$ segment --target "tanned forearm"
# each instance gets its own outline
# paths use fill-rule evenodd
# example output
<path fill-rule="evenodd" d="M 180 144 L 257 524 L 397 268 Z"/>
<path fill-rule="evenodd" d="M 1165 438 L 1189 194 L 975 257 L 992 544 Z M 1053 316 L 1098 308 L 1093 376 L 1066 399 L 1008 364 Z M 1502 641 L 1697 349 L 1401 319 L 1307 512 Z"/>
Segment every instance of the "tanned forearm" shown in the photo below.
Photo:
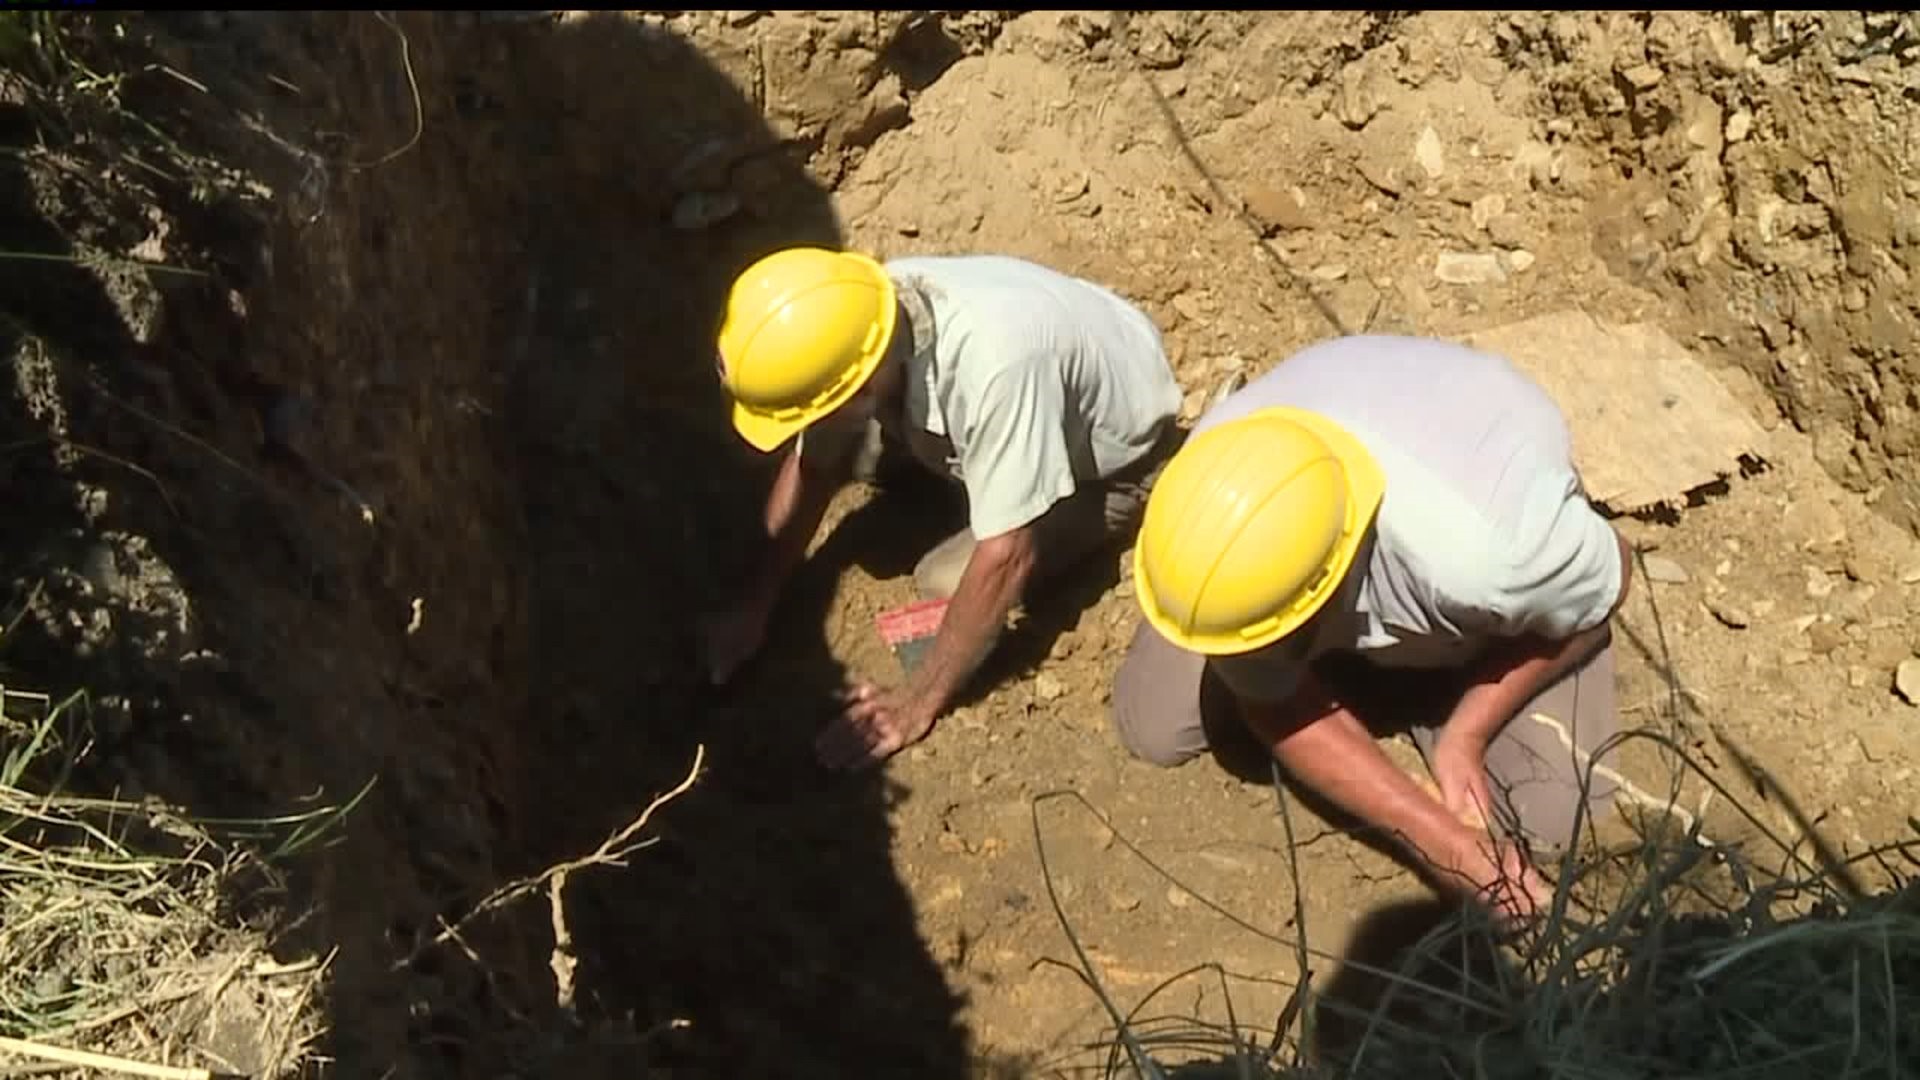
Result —
<path fill-rule="evenodd" d="M 1297 695 L 1284 707 L 1244 701 L 1241 705 L 1246 721 L 1292 777 L 1361 821 L 1392 836 L 1416 856 L 1445 849 L 1449 835 L 1460 826 L 1447 810 L 1383 753 L 1368 730 L 1352 712 L 1332 699 L 1310 674 Z"/>
<path fill-rule="evenodd" d="M 927 656 L 917 670 L 909 689 L 909 699 L 930 718 L 937 718 L 990 653 L 1007 616 L 1023 594 L 1034 564 L 1034 548 L 1031 530 L 1025 527 L 979 542 L 970 557 Z"/>
<path fill-rule="evenodd" d="M 749 595 L 749 603 L 763 610 L 770 609 L 787 579 L 802 560 L 840 483 L 834 473 L 805 467 L 798 452 L 790 451 L 779 467 L 767 498 L 764 521 L 770 546 Z"/>

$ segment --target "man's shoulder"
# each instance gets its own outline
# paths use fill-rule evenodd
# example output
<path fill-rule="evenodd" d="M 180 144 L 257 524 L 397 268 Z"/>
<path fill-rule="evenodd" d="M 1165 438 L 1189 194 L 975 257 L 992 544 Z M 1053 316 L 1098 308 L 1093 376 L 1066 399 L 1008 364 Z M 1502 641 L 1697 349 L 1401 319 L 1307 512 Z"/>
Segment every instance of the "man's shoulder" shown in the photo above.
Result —
<path fill-rule="evenodd" d="M 896 277 L 916 277 L 939 284 L 985 286 L 998 282 L 1040 277 L 1065 277 L 1061 272 L 1023 258 L 993 253 L 964 253 L 960 254 L 923 254 L 895 257 L 885 261 L 882 266 Z"/>

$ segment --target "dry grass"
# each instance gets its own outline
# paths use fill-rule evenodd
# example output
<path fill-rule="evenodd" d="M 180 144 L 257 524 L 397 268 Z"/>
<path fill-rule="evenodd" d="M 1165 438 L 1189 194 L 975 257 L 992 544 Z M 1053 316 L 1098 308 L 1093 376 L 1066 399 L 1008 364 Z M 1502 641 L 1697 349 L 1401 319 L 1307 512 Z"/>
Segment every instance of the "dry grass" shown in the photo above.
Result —
<path fill-rule="evenodd" d="M 327 965 L 316 957 L 277 963 L 261 933 L 242 927 L 231 911 L 234 895 L 272 885 L 272 856 L 292 854 L 320 837 L 347 809 L 330 808 L 238 830 L 271 842 L 266 856 L 234 840 L 230 823 L 195 822 L 165 805 L 59 795 L 59 784 L 85 751 L 84 697 L 57 702 L 37 693 L 0 690 L 0 744 L 6 748 L 0 771 L 0 1036 L 53 1048 L 76 1048 L 118 1056 L 130 1062 L 262 1077 L 287 1075 L 301 1065 L 319 1031 L 317 992 Z"/>
<path fill-rule="evenodd" d="M 286 1075 L 306 1061 L 321 1030 L 319 993 L 328 964 L 317 956 L 278 962 L 264 933 L 243 924 L 234 901 L 277 887 L 273 866 L 320 839 L 346 809 L 329 807 L 272 821 L 198 821 L 166 804 L 73 796 L 66 781 L 90 750 L 87 699 L 79 693 L 63 700 L 0 686 L 0 1076 L 117 1072 L 178 1077 L 212 1074 Z M 92 269 L 202 278 L 203 271 L 160 264 L 139 248 L 123 258 L 88 238 L 116 222 L 103 215 L 152 204 L 152 192 L 163 187 L 189 190 L 196 197 L 244 183 L 244 177 L 188 150 L 124 101 L 133 76 L 185 78 L 150 61 L 128 68 L 119 59 L 134 52 L 119 16 L 0 12 L 0 96 L 30 112 L 36 140 L 3 150 L 22 168 L 86 192 L 96 213 L 68 251 L 0 250 L 9 262 L 78 264 Z"/>

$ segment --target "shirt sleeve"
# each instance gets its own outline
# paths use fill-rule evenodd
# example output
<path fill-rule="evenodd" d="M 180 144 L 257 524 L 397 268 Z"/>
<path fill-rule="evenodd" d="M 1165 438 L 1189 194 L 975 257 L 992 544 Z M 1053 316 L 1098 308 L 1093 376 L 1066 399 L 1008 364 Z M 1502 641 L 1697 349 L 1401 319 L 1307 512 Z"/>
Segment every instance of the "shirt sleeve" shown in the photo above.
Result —
<path fill-rule="evenodd" d="M 1047 365 L 1015 361 L 991 373 L 969 401 L 957 445 L 960 474 L 968 496 L 970 528 L 977 540 L 987 539 L 1029 524 L 1076 490 L 1065 428 L 1065 391 L 1056 373 Z"/>
<path fill-rule="evenodd" d="M 1569 471 L 1544 479 L 1531 496 L 1520 527 L 1511 535 L 1484 597 L 1477 603 L 1450 602 L 1449 616 L 1458 624 L 1501 636 L 1536 635 L 1557 641 L 1598 626 L 1608 618 L 1621 593 L 1623 569 L 1617 533 L 1584 496 L 1576 477 Z"/>

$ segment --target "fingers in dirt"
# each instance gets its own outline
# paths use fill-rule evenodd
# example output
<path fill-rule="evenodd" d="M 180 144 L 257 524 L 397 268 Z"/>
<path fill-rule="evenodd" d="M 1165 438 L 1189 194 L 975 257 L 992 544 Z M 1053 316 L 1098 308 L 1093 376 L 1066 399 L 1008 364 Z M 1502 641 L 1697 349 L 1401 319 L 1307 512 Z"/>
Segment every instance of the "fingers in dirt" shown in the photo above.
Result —
<path fill-rule="evenodd" d="M 824 767 L 838 771 L 848 770 L 864 764 L 872 755 L 872 749 L 878 736 L 869 725 L 850 714 L 836 719 L 822 732 L 816 741 L 816 755 Z"/>
<path fill-rule="evenodd" d="M 843 704 L 849 705 L 866 701 L 874 695 L 874 689 L 872 684 L 863 681 L 850 681 L 836 692 L 837 699 Z"/>

